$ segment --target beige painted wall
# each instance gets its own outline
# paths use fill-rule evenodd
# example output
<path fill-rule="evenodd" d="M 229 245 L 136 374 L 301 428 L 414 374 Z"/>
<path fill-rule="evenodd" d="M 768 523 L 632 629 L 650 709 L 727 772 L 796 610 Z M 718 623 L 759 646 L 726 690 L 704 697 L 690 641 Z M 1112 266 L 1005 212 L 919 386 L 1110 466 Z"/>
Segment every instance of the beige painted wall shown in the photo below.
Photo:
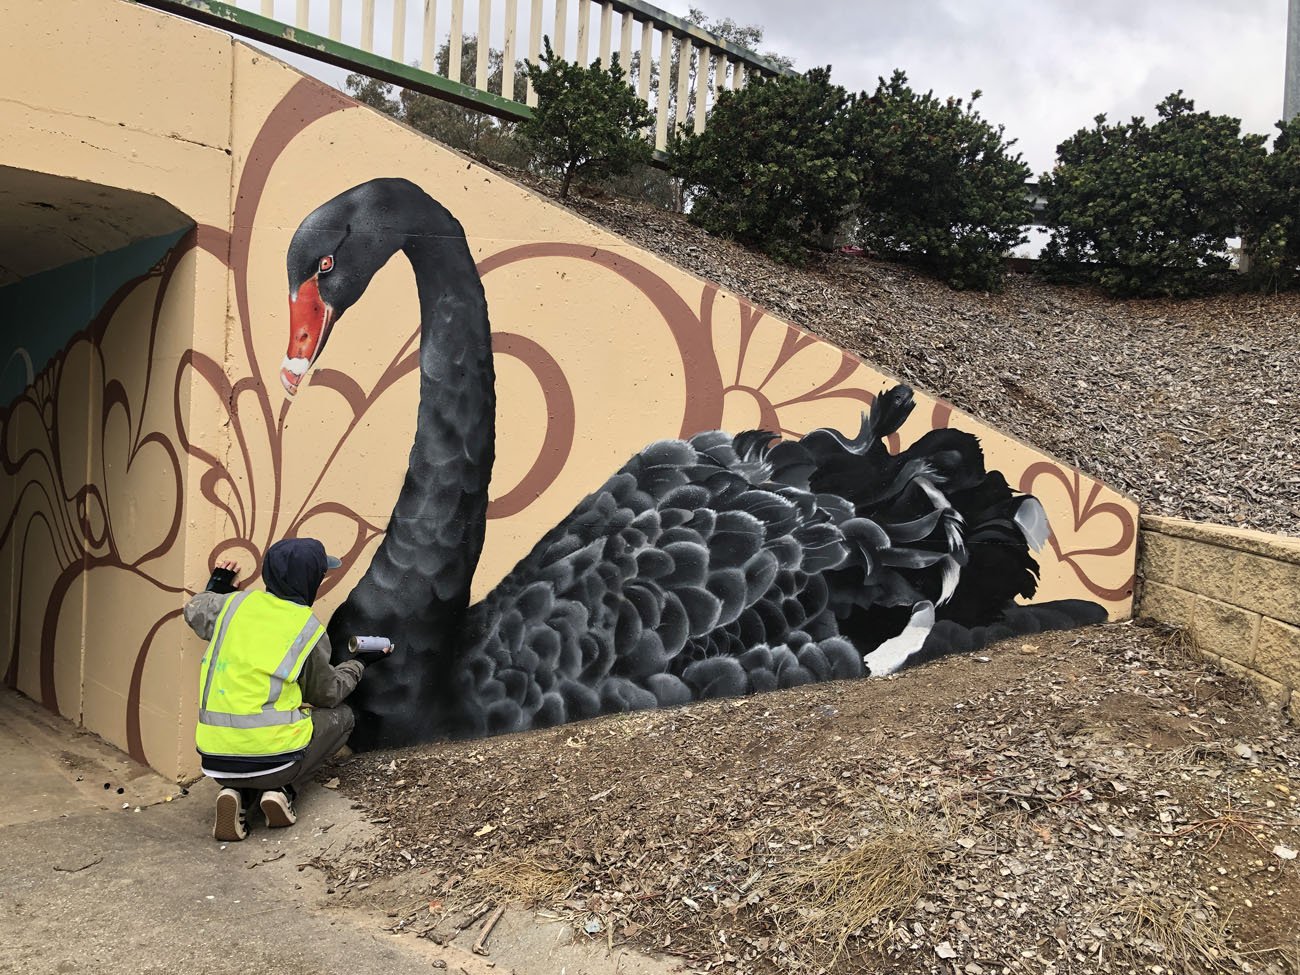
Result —
<path fill-rule="evenodd" d="M 6 463 L 18 462 L 7 484 L 23 498 L 5 542 L 6 553 L 20 568 L 12 580 L 22 591 L 9 610 L 17 647 L 14 678 L 21 691 L 116 743 L 143 748 L 142 732 L 162 766 L 174 766 L 182 708 L 175 690 L 186 679 L 179 654 L 176 591 L 185 575 L 183 451 L 177 450 L 173 414 L 178 398 L 158 395 L 148 374 L 173 379 L 193 335 L 195 262 L 192 255 L 167 263 L 160 273 L 127 290 L 102 338 L 93 333 L 79 336 L 6 413 L 3 449 Z"/>
<path fill-rule="evenodd" d="M 1260 689 L 1266 701 L 1300 718 L 1300 599 L 1300 539 L 1148 515 L 1142 518 L 1139 569 L 1141 592 L 1138 613 L 1188 630 L 1199 653 L 1214 659 L 1225 670 L 1251 679 Z"/>
<path fill-rule="evenodd" d="M 345 571 L 321 601 L 325 617 L 365 570 L 401 483 L 414 426 L 418 376 L 404 358 L 416 345 L 418 317 L 412 270 L 399 256 L 384 269 L 340 326 L 290 409 L 276 378 L 288 333 L 284 255 L 291 233 L 310 210 L 342 190 L 377 176 L 405 176 L 420 185 L 461 219 L 484 278 L 498 352 L 498 450 L 486 547 L 473 592 L 479 597 L 559 518 L 647 441 L 719 426 L 735 430 L 765 423 L 794 436 L 821 425 L 856 431 L 860 412 L 891 379 L 836 349 L 368 110 L 220 33 L 115 0 L 81 0 L 49 6 L 0 0 L 8 30 L 0 52 L 0 126 L 20 136 L 0 144 L 0 163 L 154 193 L 194 218 L 199 227 L 164 301 L 175 310 L 155 370 L 143 370 L 136 318 L 113 319 L 99 343 L 104 373 L 129 383 L 132 402 L 149 403 L 136 434 L 154 432 L 182 457 L 179 496 L 154 490 L 154 474 L 108 437 L 102 478 L 120 501 L 107 507 L 116 538 L 156 533 L 179 513 L 183 530 L 167 552 L 150 559 L 149 575 L 97 568 L 86 574 L 88 616 L 101 636 L 86 652 L 86 721 L 168 774 L 194 770 L 189 723 L 201 645 L 175 617 L 187 586 L 201 585 L 211 559 L 232 556 L 253 568 L 267 544 L 287 534 L 313 534 L 345 557 Z M 953 425 L 981 436 L 989 465 L 1044 501 L 1054 528 L 1039 598 L 1081 597 L 1102 601 L 1115 618 L 1129 613 L 1137 513 L 1132 502 L 1078 472 L 931 398 L 919 394 L 917 410 L 901 434 L 904 443 L 935 426 Z M 82 656 L 71 628 L 59 628 L 51 665 L 72 700 Z M 30 638 L 19 640 L 21 683 L 32 694 Z M 23 607 L 43 607 L 50 585 L 43 581 L 23 593 Z M 137 673 L 138 699 L 121 700 L 122 672 Z M 150 650 L 141 656 L 141 630 L 157 625 Z"/>

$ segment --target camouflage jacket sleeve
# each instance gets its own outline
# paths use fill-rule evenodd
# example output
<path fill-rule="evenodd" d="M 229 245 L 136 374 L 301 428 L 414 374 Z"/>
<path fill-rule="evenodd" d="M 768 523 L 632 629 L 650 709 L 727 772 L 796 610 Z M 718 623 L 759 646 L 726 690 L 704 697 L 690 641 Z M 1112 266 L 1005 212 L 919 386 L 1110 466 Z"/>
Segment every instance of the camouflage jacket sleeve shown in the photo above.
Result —
<path fill-rule="evenodd" d="M 330 664 L 331 644 L 327 635 L 322 635 L 306 659 L 298 681 L 301 689 L 304 702 L 314 707 L 329 708 L 337 706 L 351 693 L 362 676 L 364 666 L 360 660 L 347 660 L 336 666 Z"/>
<path fill-rule="evenodd" d="M 183 610 L 185 621 L 198 636 L 205 640 L 211 640 L 216 621 L 230 593 L 204 592 L 197 594 L 188 601 Z"/>

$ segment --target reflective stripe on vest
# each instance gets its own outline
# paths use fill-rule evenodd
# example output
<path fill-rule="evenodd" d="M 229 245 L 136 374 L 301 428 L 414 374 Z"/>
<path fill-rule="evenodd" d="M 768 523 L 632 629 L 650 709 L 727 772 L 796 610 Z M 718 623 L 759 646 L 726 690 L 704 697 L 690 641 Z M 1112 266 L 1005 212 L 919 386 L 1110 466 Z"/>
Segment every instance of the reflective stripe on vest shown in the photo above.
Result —
<path fill-rule="evenodd" d="M 298 752 L 310 742 L 312 728 L 309 713 L 302 708 L 301 690 L 297 681 L 305 660 L 325 630 L 308 608 L 261 592 L 245 591 L 234 594 L 221 609 L 201 668 L 199 712 L 195 743 L 202 754 L 229 756 L 270 757 Z"/>

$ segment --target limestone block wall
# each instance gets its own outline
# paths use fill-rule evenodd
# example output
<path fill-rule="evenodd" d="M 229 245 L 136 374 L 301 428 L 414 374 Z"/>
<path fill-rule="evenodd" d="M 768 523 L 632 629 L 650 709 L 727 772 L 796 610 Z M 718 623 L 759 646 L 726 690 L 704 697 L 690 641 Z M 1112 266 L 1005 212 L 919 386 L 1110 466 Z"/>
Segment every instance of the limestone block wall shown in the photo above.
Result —
<path fill-rule="evenodd" d="M 1300 717 L 1300 539 L 1146 515 L 1141 520 L 1139 555 L 1140 594 L 1137 613 L 1188 629 L 1200 652 L 1218 661 L 1224 670 L 1251 678 L 1258 684 L 1266 700 L 1279 708 L 1289 706 L 1292 717 Z"/>

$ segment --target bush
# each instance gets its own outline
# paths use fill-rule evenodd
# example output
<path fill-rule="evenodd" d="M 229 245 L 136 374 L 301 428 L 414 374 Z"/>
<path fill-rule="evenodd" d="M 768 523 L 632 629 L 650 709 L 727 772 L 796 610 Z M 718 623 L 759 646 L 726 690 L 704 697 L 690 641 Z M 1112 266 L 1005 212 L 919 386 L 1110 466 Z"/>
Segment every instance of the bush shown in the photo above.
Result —
<path fill-rule="evenodd" d="M 906 74 L 896 70 L 888 82 L 881 78 L 873 95 L 859 98 L 853 110 L 848 146 L 858 175 L 857 236 L 860 245 L 888 257 L 916 263 L 959 288 L 994 289 L 1001 283 L 1004 255 L 1024 240 L 1023 227 L 1030 221 L 1026 182 L 1032 172 L 1019 155 L 1009 154 L 1014 142 L 1003 139 L 1003 129 L 984 120 L 974 108 L 978 90 L 967 103 L 958 98 L 937 99 L 931 91 L 920 95 L 908 86 Z"/>
<path fill-rule="evenodd" d="M 1262 290 L 1276 290 L 1294 287 L 1300 280 L 1300 116 L 1277 124 L 1279 132 L 1263 167 L 1264 179 L 1256 204 L 1243 232 L 1243 248 L 1246 258 L 1246 281 Z"/>
<path fill-rule="evenodd" d="M 641 131 L 653 123 L 653 115 L 626 82 L 616 54 L 608 70 L 603 70 L 597 60 L 588 68 L 556 57 L 548 36 L 540 64 L 527 63 L 527 72 L 540 101 L 531 118 L 520 123 L 519 130 L 532 146 L 538 164 L 559 173 L 561 180 L 560 198 L 567 198 L 573 178 L 602 179 L 623 175 L 652 158 L 652 148 Z"/>
<path fill-rule="evenodd" d="M 1094 128 L 1082 129 L 1058 146 L 1056 167 L 1041 180 L 1046 202 L 1045 222 L 1053 234 L 1041 257 L 1046 271 L 1091 280 L 1112 294 L 1181 296 L 1205 291 L 1225 281 L 1231 266 L 1226 241 L 1251 225 L 1266 159 L 1263 136 L 1241 134 L 1239 119 L 1194 112 L 1194 103 L 1178 91 L 1157 105 L 1158 121 L 1150 126 L 1139 116 L 1124 124 L 1107 125 L 1105 115 L 1096 116 Z"/>
<path fill-rule="evenodd" d="M 680 126 L 671 144 L 671 167 L 690 199 L 690 219 L 710 232 L 733 239 L 788 261 L 799 261 L 810 238 L 833 231 L 854 201 L 855 177 L 844 150 L 844 130 L 850 98 L 843 88 L 830 82 L 830 68 L 812 70 L 804 75 L 750 80 L 740 91 L 723 91 L 712 110 L 705 131 L 693 136 Z"/>

